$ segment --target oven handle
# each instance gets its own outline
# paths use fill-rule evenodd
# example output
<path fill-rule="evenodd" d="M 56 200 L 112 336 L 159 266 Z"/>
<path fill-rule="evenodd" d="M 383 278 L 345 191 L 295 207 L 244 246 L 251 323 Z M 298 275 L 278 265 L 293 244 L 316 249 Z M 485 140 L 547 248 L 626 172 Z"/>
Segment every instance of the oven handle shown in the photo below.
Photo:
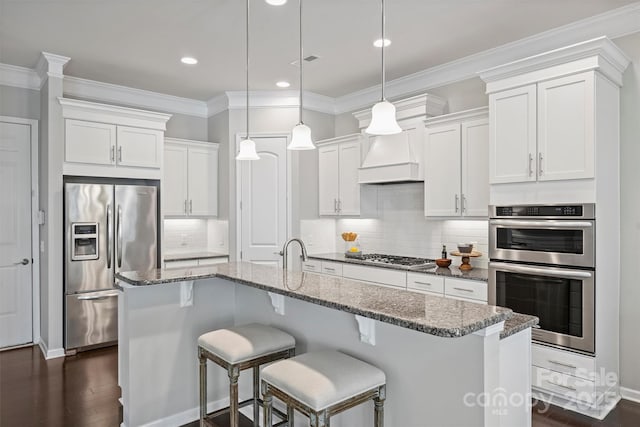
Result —
<path fill-rule="evenodd" d="M 551 220 L 539 221 L 513 220 L 493 219 L 489 222 L 494 225 L 514 227 L 545 228 L 589 228 L 593 227 L 593 222 L 585 221 L 557 221 Z"/>
<path fill-rule="evenodd" d="M 498 262 L 490 262 L 489 267 L 502 271 L 506 271 L 518 273 L 526 273 L 574 279 L 588 279 L 593 277 L 593 272 L 583 271 L 567 270 L 555 268 L 544 268 L 525 266 L 511 264 Z"/>

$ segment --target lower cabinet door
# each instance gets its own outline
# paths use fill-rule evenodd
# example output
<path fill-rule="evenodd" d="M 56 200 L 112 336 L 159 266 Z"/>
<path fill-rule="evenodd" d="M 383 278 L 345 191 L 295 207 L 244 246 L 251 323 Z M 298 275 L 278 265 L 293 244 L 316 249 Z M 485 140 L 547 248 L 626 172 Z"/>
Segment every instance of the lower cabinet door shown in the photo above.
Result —
<path fill-rule="evenodd" d="M 93 292 L 66 296 L 65 335 L 65 349 L 72 349 L 116 342 L 118 337 L 117 313 L 119 292 L 115 290 L 106 290 L 108 291 Z"/>

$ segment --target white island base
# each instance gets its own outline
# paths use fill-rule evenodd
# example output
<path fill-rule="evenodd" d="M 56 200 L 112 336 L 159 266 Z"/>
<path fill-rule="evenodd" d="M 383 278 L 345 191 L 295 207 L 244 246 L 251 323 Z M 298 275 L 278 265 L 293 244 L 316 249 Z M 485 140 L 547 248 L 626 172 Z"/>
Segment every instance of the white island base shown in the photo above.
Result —
<path fill-rule="evenodd" d="M 375 345 L 362 342 L 359 326 L 353 314 L 278 294 L 272 302 L 269 292 L 220 278 L 210 278 L 187 282 L 134 287 L 123 283 L 119 303 L 119 384 L 122 390 L 123 426 L 179 426 L 198 419 L 198 377 L 197 336 L 217 328 L 256 322 L 279 328 L 295 336 L 297 354 L 324 348 L 336 349 L 377 366 L 387 374 L 387 399 L 385 403 L 385 427 L 466 426 L 531 426 L 530 392 L 531 340 L 529 327 L 500 341 L 502 322 L 462 337 L 444 338 L 367 318 L 363 325 L 363 340 L 375 341 Z M 208 382 L 209 412 L 228 405 L 228 379 L 226 371 L 210 363 Z M 373 426 L 373 406 L 364 404 L 331 418 L 332 427 Z M 251 372 L 246 370 L 240 377 L 240 399 L 251 396 Z M 308 419 L 297 413 L 296 425 L 308 425 Z"/>

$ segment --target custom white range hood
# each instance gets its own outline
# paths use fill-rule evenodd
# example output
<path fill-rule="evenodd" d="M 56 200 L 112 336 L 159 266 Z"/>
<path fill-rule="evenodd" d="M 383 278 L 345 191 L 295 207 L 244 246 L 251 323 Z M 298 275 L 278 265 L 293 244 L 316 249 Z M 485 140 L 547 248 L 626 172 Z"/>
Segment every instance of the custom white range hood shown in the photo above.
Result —
<path fill-rule="evenodd" d="M 358 183 L 363 184 L 377 184 L 424 181 L 422 153 L 423 149 L 424 122 L 426 118 L 443 114 L 446 103 L 444 99 L 432 95 L 424 94 L 395 102 L 398 122 L 404 131 L 396 135 L 373 136 L 366 136 L 366 155 L 360 168 Z M 367 127 L 371 120 L 371 109 L 354 113 L 361 130 Z"/>

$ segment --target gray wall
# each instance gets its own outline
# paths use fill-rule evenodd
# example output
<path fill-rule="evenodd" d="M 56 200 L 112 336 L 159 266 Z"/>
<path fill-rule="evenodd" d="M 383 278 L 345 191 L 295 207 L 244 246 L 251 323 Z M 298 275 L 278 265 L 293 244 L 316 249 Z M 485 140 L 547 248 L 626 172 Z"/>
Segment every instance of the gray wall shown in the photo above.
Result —
<path fill-rule="evenodd" d="M 8 116 L 29 119 L 40 119 L 40 95 L 39 91 L 0 85 L 0 116 Z"/>
<path fill-rule="evenodd" d="M 474 108 L 483 107 L 488 105 L 488 95 L 485 94 L 485 83 L 479 78 L 474 78 L 428 90 L 428 93 L 441 97 L 447 100 L 447 106 L 446 113 L 450 113 L 462 111 Z"/>
<path fill-rule="evenodd" d="M 204 141 L 210 140 L 208 138 L 208 119 L 203 117 L 188 116 L 188 115 L 172 113 L 172 116 L 167 123 L 167 128 L 164 136 L 168 137 Z"/>
<path fill-rule="evenodd" d="M 218 196 L 218 213 L 220 219 L 229 219 L 229 167 L 230 161 L 229 146 L 229 111 L 227 110 L 208 118 L 208 141 L 219 143 Z"/>
<path fill-rule="evenodd" d="M 621 98 L 621 136 L 620 159 L 621 201 L 621 254 L 620 355 L 621 385 L 640 392 L 640 336 L 638 330 L 640 323 L 640 280 L 637 273 L 637 255 L 640 251 L 640 192 L 637 187 L 640 182 L 640 169 L 638 163 L 640 155 L 640 34 L 633 34 L 614 41 L 633 61 L 625 72 Z"/>

